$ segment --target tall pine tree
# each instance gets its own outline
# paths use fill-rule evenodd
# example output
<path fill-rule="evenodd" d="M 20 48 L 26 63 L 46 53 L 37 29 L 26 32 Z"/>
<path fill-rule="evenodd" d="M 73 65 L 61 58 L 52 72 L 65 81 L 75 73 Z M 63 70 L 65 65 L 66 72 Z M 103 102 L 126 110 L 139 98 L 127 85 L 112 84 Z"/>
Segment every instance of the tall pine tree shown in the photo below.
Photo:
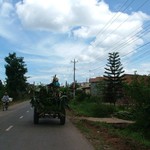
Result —
<path fill-rule="evenodd" d="M 12 53 L 11 55 L 10 52 L 8 57 L 5 57 L 6 64 L 5 66 L 6 72 L 5 70 L 6 74 L 7 78 L 6 77 L 7 89 L 8 91 L 10 96 L 12 96 L 14 98 L 19 98 L 19 96 L 20 96 L 25 92 L 26 88 L 26 83 L 27 77 L 25 75 L 27 72 L 27 70 L 25 62 L 23 61 L 23 57 L 18 57 L 17 58 L 16 53 Z"/>
<path fill-rule="evenodd" d="M 104 97 L 106 102 L 114 103 L 115 104 L 118 98 L 121 98 L 122 94 L 122 87 L 123 89 L 122 85 L 124 78 L 124 74 L 122 73 L 124 73 L 122 65 L 120 60 L 119 53 L 117 52 L 111 52 L 113 53 L 109 53 L 108 63 L 106 65 L 105 71 L 105 75 L 104 75 L 106 83 L 105 92 Z"/>

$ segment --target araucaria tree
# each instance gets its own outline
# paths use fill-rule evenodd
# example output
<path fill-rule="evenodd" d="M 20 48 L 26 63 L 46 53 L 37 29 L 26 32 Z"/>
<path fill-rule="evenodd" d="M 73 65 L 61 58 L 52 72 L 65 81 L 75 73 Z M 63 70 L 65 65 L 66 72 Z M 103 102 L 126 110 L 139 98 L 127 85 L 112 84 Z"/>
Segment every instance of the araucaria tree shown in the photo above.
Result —
<path fill-rule="evenodd" d="M 26 85 L 27 85 L 26 83 L 27 77 L 25 75 L 27 72 L 27 70 L 25 62 L 23 61 L 23 57 L 18 57 L 17 58 L 16 53 L 12 53 L 11 55 L 10 52 L 8 57 L 5 57 L 6 64 L 5 67 L 6 71 L 5 72 L 7 77 L 6 79 L 6 83 L 7 89 L 9 93 L 9 95 L 13 97 L 14 98 L 18 98 L 24 94 L 25 93 Z"/>
<path fill-rule="evenodd" d="M 117 52 L 111 52 L 113 53 L 109 53 L 108 63 L 106 65 L 105 71 L 105 75 L 104 75 L 106 83 L 104 97 L 106 102 L 114 103 L 115 104 L 118 98 L 121 98 L 123 93 L 123 89 L 122 91 L 123 86 L 122 86 L 124 78 L 124 73 L 122 65 L 120 60 L 119 53 Z"/>

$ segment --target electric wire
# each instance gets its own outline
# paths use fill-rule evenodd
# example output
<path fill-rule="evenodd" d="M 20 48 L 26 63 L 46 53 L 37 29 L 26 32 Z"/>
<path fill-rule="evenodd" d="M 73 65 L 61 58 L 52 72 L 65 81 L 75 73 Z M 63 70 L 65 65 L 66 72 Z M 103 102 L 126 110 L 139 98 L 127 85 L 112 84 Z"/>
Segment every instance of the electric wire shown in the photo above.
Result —
<path fill-rule="evenodd" d="M 120 25 L 116 27 L 115 30 L 114 30 L 111 32 L 106 35 L 111 34 L 121 26 L 124 24 L 122 23 L 125 23 L 130 17 L 129 15 L 128 18 L 127 18 L 120 24 L 118 24 Z M 137 11 L 145 5 L 148 1 L 149 0 L 147 0 L 139 6 L 136 10 Z M 105 38 L 102 42 L 101 40 L 101 43 L 105 40 Z M 98 59 L 100 57 L 95 58 Z M 88 64 L 90 63 L 92 62 L 88 62 Z M 138 30 L 138 29 L 137 28 L 137 30 Z"/>
<path fill-rule="evenodd" d="M 139 32 L 135 34 L 134 34 L 130 37 L 128 38 L 126 42 L 118 44 L 119 45 L 115 45 L 117 46 L 115 47 L 111 49 L 111 48 L 107 50 L 108 52 L 108 50 L 111 51 L 112 51 L 117 49 L 117 51 L 128 46 L 131 46 L 129 45 L 133 43 L 138 40 L 140 39 L 136 38 L 133 40 L 131 39 L 135 36 L 139 36 L 141 39 L 144 34 L 144 36 L 150 32 L 149 30 L 150 24 L 146 26 L 144 31 L 143 32 Z M 99 57 L 95 59 L 96 60 L 98 60 Z M 101 62 L 104 60 L 99 61 Z M 127 44 L 128 41 L 129 44 Z M 90 66 L 91 68 L 91 65 Z"/>
<path fill-rule="evenodd" d="M 106 34 L 106 36 L 97 46 L 99 45 L 107 39 L 108 35 L 112 34 L 113 33 L 119 29 L 122 25 L 130 19 L 130 16 L 128 16 L 125 20 L 118 25 L 115 29 L 110 32 L 111 33 Z M 139 6 L 138 9 L 134 10 L 136 11 L 139 11 L 149 0 L 147 0 Z"/>
<path fill-rule="evenodd" d="M 138 48 L 126 54 L 121 57 L 121 60 L 122 58 L 127 56 L 132 53 L 135 52 L 135 50 L 137 51 L 138 50 L 150 44 L 150 42 L 148 42 L 137 48 Z M 97 68 L 91 70 L 92 71 L 92 70 L 96 70 L 102 67 L 97 67 Z M 102 66 L 103 67 L 103 66 Z"/>
<path fill-rule="evenodd" d="M 110 21 L 110 23 L 109 21 L 106 28 L 106 26 L 102 29 L 104 30 L 102 30 L 99 32 L 98 32 L 97 36 L 103 31 L 107 29 L 109 23 L 110 25 L 112 21 L 115 17 L 114 15 L 113 17 Z M 127 19 L 122 22 L 118 27 L 117 25 L 117 29 L 116 27 L 114 31 L 113 29 L 113 32 L 108 33 L 111 34 L 119 28 L 121 27 L 119 26 L 121 26 L 130 18 L 128 17 Z M 149 0 L 146 0 L 146 1 L 141 4 L 143 5 L 140 5 L 136 11 L 137 11 L 145 5 L 148 1 Z M 145 34 L 143 33 L 147 31 L 144 31 L 141 35 L 138 33 L 137 33 L 134 35 L 133 36 L 137 35 L 138 36 L 142 37 L 142 34 Z M 99 69 L 101 67 L 97 67 L 97 69 L 93 69 L 89 71 L 91 71 Z M 124 45 L 128 46 L 125 42 L 124 44 L 122 43 L 121 43 L 123 47 L 123 45 L 126 46 Z M 133 52 L 129 52 L 130 55 L 132 53 L 135 52 L 135 49 Z M 127 40 L 129 40 L 128 43 L 130 41 L 131 37 Z M 145 44 L 140 47 L 138 49 L 144 46 L 145 46 Z M 118 48 L 117 47 L 117 46 L 113 48 L 114 49 Z M 134 40 L 131 41 L 135 42 L 137 40 L 132 41 Z M 147 42 L 146 45 L 148 44 Z"/>
<path fill-rule="evenodd" d="M 104 31 L 106 31 L 107 28 L 121 15 L 121 13 L 119 15 L 117 13 L 115 15 L 113 15 L 113 17 L 104 25 L 104 27 L 96 34 L 95 39 L 100 33 L 103 33 Z M 127 4 L 128 1 L 130 0 L 126 0 L 125 3 L 123 3 L 123 5 L 121 5 L 121 7 L 117 11 L 120 11 L 123 12 L 129 8 L 130 5 L 134 2 L 135 0 L 133 0 L 122 10 L 121 9 Z M 88 47 L 87 46 L 85 48 L 82 49 L 82 51 L 87 49 L 89 46 Z M 92 45 L 93 42 L 90 43 L 90 46 L 94 46 Z M 118 16 L 117 16 L 118 15 Z M 116 16 L 117 16 L 117 17 Z M 115 17 L 116 17 L 116 18 Z M 115 19 L 114 19 L 115 18 Z"/>
<path fill-rule="evenodd" d="M 94 72 L 100 69 L 102 69 L 106 66 L 104 65 L 102 65 L 98 67 L 90 70 L 90 73 Z M 137 50 L 138 50 L 150 44 L 150 42 L 148 42 L 144 44 L 136 49 Z M 134 50 L 126 54 L 119 58 L 122 60 L 122 58 L 127 56 L 132 53 L 136 51 Z M 149 48 L 146 52 L 144 52 L 137 57 L 140 57 L 141 60 L 141 56 L 147 54 L 149 52 Z M 139 58 L 135 57 L 135 61 L 132 60 L 132 62 L 133 64 L 136 60 L 137 62 L 137 59 Z M 90 75 L 88 73 L 86 74 L 85 72 L 85 75 Z M 127 63 L 123 65 L 125 65 L 128 63 L 126 62 Z M 142 57 L 142 59 L 143 59 L 143 58 Z"/>
<path fill-rule="evenodd" d="M 115 13 L 112 18 L 108 21 L 101 30 L 96 34 L 96 38 L 99 34 L 102 34 L 121 15 L 121 13 Z M 125 7 L 125 9 L 121 10 L 126 5 L 129 0 L 126 0 L 125 3 L 123 3 L 123 5 L 121 5 L 121 7 L 117 10 L 117 12 L 119 11 L 124 12 L 125 10 L 127 10 L 128 7 L 131 5 L 135 0 L 131 1 L 127 7 Z M 116 17 L 116 18 L 115 18 Z M 115 18 L 115 19 L 114 19 Z"/>

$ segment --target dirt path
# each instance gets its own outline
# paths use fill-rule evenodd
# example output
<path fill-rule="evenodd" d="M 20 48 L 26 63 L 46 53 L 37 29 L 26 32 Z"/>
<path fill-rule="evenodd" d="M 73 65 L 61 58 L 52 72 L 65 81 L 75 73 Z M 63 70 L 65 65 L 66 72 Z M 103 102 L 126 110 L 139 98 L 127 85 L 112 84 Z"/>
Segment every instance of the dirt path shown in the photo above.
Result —
<path fill-rule="evenodd" d="M 126 124 L 134 123 L 134 121 L 125 120 L 116 118 L 115 117 L 109 118 L 100 118 L 86 117 L 76 117 L 79 119 L 83 119 L 91 121 L 102 122 L 109 123 L 114 124 L 112 123 L 117 124 L 117 123 L 120 124 L 125 124 L 128 123 Z"/>

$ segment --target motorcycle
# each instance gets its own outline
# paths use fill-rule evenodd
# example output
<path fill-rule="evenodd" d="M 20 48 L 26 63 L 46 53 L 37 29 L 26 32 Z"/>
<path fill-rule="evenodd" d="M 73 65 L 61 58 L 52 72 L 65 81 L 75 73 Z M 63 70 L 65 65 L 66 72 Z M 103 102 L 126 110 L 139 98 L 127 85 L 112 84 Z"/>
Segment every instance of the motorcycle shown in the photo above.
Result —
<path fill-rule="evenodd" d="M 3 111 L 6 110 L 8 110 L 8 102 L 2 102 L 3 104 L 2 105 Z"/>

